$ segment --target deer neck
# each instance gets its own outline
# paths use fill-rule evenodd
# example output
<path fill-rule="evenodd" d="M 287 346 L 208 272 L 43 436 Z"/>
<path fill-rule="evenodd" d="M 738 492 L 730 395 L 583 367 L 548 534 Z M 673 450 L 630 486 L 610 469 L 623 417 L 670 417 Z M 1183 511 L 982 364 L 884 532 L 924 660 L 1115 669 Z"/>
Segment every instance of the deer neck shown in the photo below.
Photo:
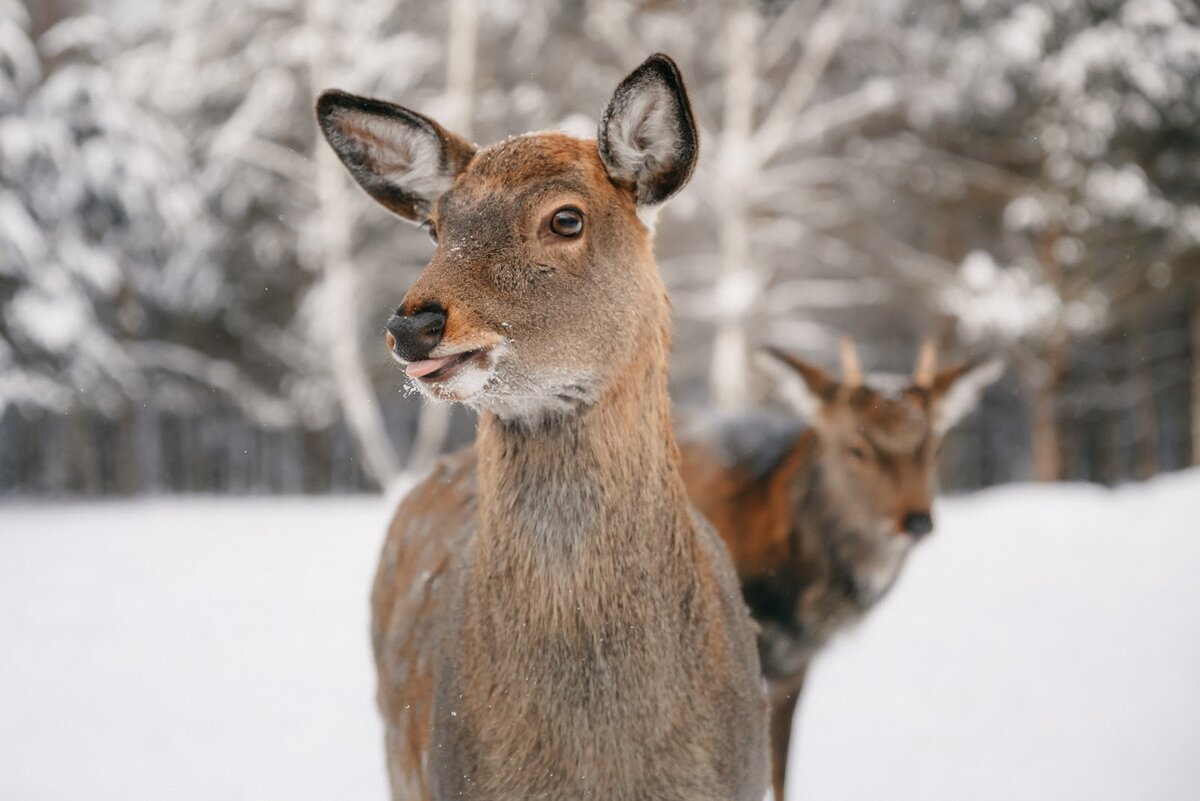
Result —
<path fill-rule="evenodd" d="M 620 379 L 591 406 L 533 428 L 505 422 L 487 412 L 481 416 L 477 444 L 480 468 L 480 524 L 475 563 L 492 569 L 561 570 L 591 558 L 624 560 L 634 553 L 645 559 L 660 560 L 669 549 L 669 542 L 686 528 L 687 500 L 679 470 L 679 455 L 670 424 L 665 327 L 653 346 L 642 349 Z"/>
<path fill-rule="evenodd" d="M 814 462 L 805 478 L 799 536 L 808 540 L 803 549 L 813 561 L 823 565 L 832 589 L 862 609 L 870 608 L 890 587 L 907 554 L 908 544 L 905 539 L 871 530 L 874 521 L 865 519 L 857 506 L 829 485 L 826 471 L 821 463 L 821 444 L 818 437 Z"/>

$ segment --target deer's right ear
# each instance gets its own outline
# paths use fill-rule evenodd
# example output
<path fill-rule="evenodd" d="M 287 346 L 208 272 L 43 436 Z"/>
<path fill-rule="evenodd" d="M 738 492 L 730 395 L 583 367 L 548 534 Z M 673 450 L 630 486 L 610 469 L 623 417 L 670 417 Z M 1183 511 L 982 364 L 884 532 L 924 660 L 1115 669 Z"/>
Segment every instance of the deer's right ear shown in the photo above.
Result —
<path fill-rule="evenodd" d="M 837 393 L 838 387 L 837 381 L 825 371 L 776 347 L 763 347 L 756 356 L 756 363 L 774 379 L 782 396 L 800 416 L 814 424 L 819 420 L 819 413 L 823 405 L 833 400 Z"/>
<path fill-rule="evenodd" d="M 937 433 L 944 434 L 953 427 L 977 405 L 984 390 L 1003 374 L 1005 364 L 997 358 L 981 362 L 967 363 L 941 371 L 931 378 L 931 393 L 936 410 L 933 420 L 933 427 Z"/>
<path fill-rule="evenodd" d="M 636 202 L 640 206 L 653 206 L 663 203 L 687 183 L 696 165 L 699 143 L 699 134 L 681 74 L 672 59 L 662 54 L 654 54 L 624 79 L 615 91 L 600 122 L 598 136 L 599 153 L 608 172 L 615 181 L 633 184 Z"/>
<path fill-rule="evenodd" d="M 450 186 L 474 154 L 474 147 L 464 139 L 447 131 L 430 119 L 402 107 L 382 101 L 331 90 L 320 95 L 316 108 L 318 123 L 327 141 L 354 178 L 375 200 L 402 218 L 419 223 L 427 219 L 436 201 Z"/>

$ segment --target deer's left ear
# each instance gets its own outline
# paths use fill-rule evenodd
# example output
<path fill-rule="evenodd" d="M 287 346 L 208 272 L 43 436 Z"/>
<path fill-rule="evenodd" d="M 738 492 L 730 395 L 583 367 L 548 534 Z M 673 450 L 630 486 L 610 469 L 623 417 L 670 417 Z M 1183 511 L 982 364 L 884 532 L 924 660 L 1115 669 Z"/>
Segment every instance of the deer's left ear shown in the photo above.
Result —
<path fill-rule="evenodd" d="M 773 347 L 764 347 L 756 355 L 756 363 L 775 380 L 778 391 L 798 415 L 814 426 L 820 425 L 822 407 L 836 397 L 839 388 L 836 380 L 825 371 L 781 349 Z"/>
<path fill-rule="evenodd" d="M 930 388 L 931 399 L 933 406 L 933 429 L 940 435 L 950 430 L 976 406 L 984 390 L 1001 376 L 1004 368 L 1003 364 L 998 358 L 980 363 L 967 363 L 941 371 L 934 376 Z"/>
<path fill-rule="evenodd" d="M 424 222 L 437 200 L 451 185 L 473 156 L 475 148 L 463 138 L 446 130 L 434 121 L 408 109 L 387 102 L 330 89 L 320 96 L 315 110 L 322 133 L 350 173 L 371 197 L 400 217 L 418 224 Z"/>
<path fill-rule="evenodd" d="M 638 206 L 653 206 L 663 203 L 686 184 L 694 170 L 698 155 L 699 135 L 681 74 L 672 59 L 662 54 L 654 54 L 625 78 L 617 88 L 600 122 L 598 136 L 598 145 L 601 158 L 610 176 L 618 182 L 632 183 Z"/>

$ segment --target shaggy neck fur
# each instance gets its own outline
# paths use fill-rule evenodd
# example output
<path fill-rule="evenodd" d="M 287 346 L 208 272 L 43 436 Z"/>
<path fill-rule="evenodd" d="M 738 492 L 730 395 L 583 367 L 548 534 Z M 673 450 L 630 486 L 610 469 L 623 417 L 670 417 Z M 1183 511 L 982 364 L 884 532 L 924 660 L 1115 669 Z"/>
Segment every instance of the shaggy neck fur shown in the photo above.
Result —
<path fill-rule="evenodd" d="M 765 629 L 760 644 L 764 670 L 769 674 L 787 675 L 800 669 L 812 654 L 836 632 L 863 614 L 886 593 L 902 564 L 906 549 L 904 541 L 882 540 L 857 523 L 858 513 L 832 491 L 820 463 L 820 441 L 810 429 L 802 435 L 792 455 L 779 466 L 781 480 L 774 482 L 773 491 L 800 500 L 796 503 L 780 502 L 772 506 L 791 516 L 787 524 L 790 551 L 787 563 L 771 575 L 757 578 L 747 577 L 744 588 L 748 602 Z"/>
<path fill-rule="evenodd" d="M 907 540 L 901 537 L 879 534 L 865 529 L 875 521 L 862 522 L 857 510 L 845 499 L 841 498 L 828 486 L 820 460 L 820 443 L 818 439 L 813 446 L 812 466 L 805 477 L 804 499 L 798 518 L 795 536 L 810 539 L 803 552 L 817 553 L 825 564 L 829 575 L 839 577 L 835 583 L 854 605 L 864 611 L 881 598 L 891 586 L 907 548 Z"/>
<path fill-rule="evenodd" d="M 671 689 L 689 686 L 689 666 L 681 663 L 673 643 L 696 625 L 697 593 L 696 535 L 678 466 L 679 456 L 670 425 L 666 367 L 667 332 L 665 320 L 637 341 L 644 343 L 634 361 L 593 406 L 531 432 L 484 414 L 477 439 L 481 523 L 467 580 L 463 643 L 464 701 L 474 756 L 466 759 L 488 797 L 556 798 L 565 771 L 587 775 L 575 786 L 612 798 L 635 798 L 638 757 L 622 752 L 635 743 L 664 745 L 680 741 L 678 699 Z"/>
<path fill-rule="evenodd" d="M 651 336 L 639 338 L 645 344 L 617 382 L 593 405 L 572 414 L 557 417 L 531 430 L 521 425 L 506 423 L 486 412 L 481 418 L 477 445 L 480 470 L 480 532 L 476 541 L 475 574 L 482 595 L 508 596 L 516 585 L 554 603 L 537 605 L 547 620 L 535 622 L 560 632 L 562 606 L 599 605 L 598 591 L 620 595 L 626 588 L 598 579 L 597 570 L 610 570 L 625 562 L 660 563 L 686 551 L 679 539 L 689 533 L 686 494 L 678 473 L 679 456 L 671 430 L 665 364 L 668 334 L 664 323 Z M 534 614 L 522 601 L 518 614 Z M 499 612 L 494 599 L 487 602 Z"/>

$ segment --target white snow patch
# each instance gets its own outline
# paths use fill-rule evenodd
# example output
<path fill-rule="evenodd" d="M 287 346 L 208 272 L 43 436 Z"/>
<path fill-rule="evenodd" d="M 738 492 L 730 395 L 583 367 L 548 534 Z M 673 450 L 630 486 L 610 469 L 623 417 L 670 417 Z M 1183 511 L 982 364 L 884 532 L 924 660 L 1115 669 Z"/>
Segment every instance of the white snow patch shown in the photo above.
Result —
<path fill-rule="evenodd" d="M 1200 784 L 1195 748 L 1200 736 L 1200 566 L 1200 470 L 1111 491 L 1091 486 L 1010 486 L 938 504 L 937 531 L 911 555 L 893 591 L 861 626 L 836 642 L 814 665 L 798 717 L 788 798 L 809 801 L 969 799 L 973 801 L 1086 799 L 1104 801 L 1193 799 Z"/>
<path fill-rule="evenodd" d="M 134 798 L 323 801 L 335 798 L 386 799 L 381 727 L 376 713 L 367 616 L 370 585 L 390 508 L 377 498 L 325 500 L 159 500 L 147 502 L 0 507 L 0 798 L 29 800 Z"/>
<path fill-rule="evenodd" d="M 259 799 L 384 801 L 387 791 L 368 635 L 368 592 L 392 501 L 345 499 L 172 500 L 0 507 L 0 798 L 39 801 L 58 799 Z M 1200 472 L 1193 471 L 1112 492 L 1087 486 L 1011 486 L 939 504 L 936 533 L 912 553 L 895 589 L 860 627 L 840 638 L 814 667 L 801 709 L 790 798 L 811 801 L 873 799 L 937 801 L 1191 799 L 1200 783 L 1195 746 L 1200 738 L 1200 541 Z"/>

